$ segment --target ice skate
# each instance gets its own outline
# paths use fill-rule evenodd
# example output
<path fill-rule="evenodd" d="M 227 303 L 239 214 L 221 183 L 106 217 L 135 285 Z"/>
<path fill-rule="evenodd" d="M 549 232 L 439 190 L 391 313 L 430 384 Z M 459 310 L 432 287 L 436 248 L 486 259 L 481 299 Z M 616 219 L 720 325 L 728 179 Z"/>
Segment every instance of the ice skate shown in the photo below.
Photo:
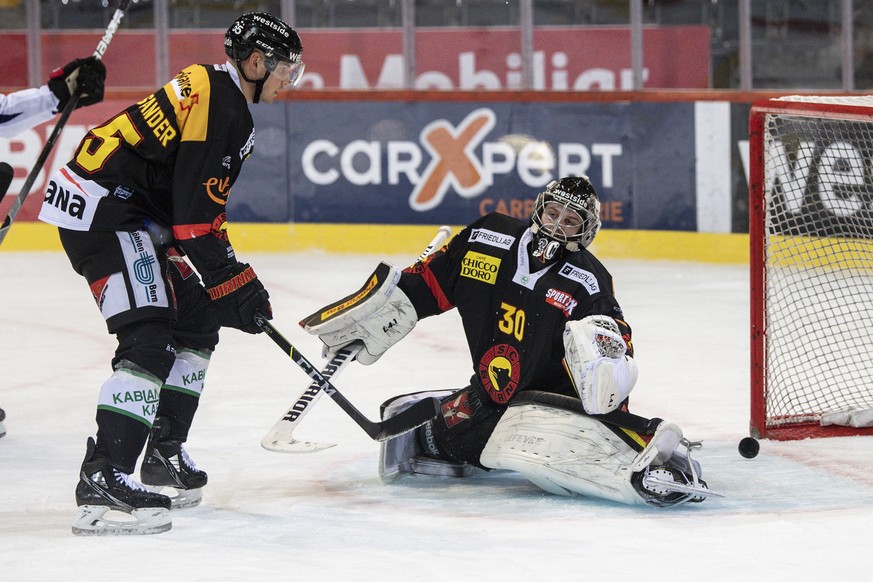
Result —
<path fill-rule="evenodd" d="M 5 412 L 1 407 L 0 409 L 0 437 L 1 437 L 5 436 L 6 432 L 5 423 L 4 425 L 5 416 Z"/>
<path fill-rule="evenodd" d="M 79 514 L 72 527 L 72 532 L 76 535 L 134 535 L 162 533 L 171 529 L 170 500 L 167 496 L 149 492 L 142 484 L 138 483 L 117 468 L 106 457 L 98 456 L 93 438 L 89 438 L 85 460 L 82 465 L 79 482 L 76 489 L 76 501 L 79 508 Z"/>
<path fill-rule="evenodd" d="M 705 482 L 699 480 L 695 484 L 682 472 L 677 469 L 663 466 L 649 468 L 634 474 L 631 481 L 634 487 L 648 504 L 664 507 L 688 502 L 701 502 L 709 495 L 718 495 L 709 491 Z"/>
<path fill-rule="evenodd" d="M 169 432 L 169 425 L 164 418 L 156 418 L 145 452 L 140 473 L 142 481 L 150 491 L 164 493 L 170 497 L 173 509 L 183 509 L 199 505 L 202 500 L 202 488 L 207 482 L 207 473 L 198 469 L 183 447 L 180 441 L 167 436 Z"/>
<path fill-rule="evenodd" d="M 661 507 L 681 504 L 687 502 L 701 502 L 709 496 L 722 497 L 721 494 L 710 490 L 705 481 L 699 478 L 699 466 L 691 457 L 691 450 L 701 447 L 700 442 L 692 442 L 680 437 L 680 443 L 687 449 L 684 454 L 675 450 L 665 465 L 655 464 L 633 474 L 631 481 L 634 488 L 647 503 Z"/>

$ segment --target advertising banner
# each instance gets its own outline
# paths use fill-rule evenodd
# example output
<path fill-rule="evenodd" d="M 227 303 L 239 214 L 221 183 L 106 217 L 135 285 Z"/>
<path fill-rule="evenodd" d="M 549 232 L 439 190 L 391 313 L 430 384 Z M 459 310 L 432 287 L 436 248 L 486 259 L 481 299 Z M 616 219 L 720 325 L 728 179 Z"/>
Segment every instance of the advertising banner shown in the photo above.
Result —
<path fill-rule="evenodd" d="M 746 163 L 736 163 L 748 134 L 721 132 L 718 138 L 726 147 L 710 151 L 702 147 L 697 133 L 712 132 L 711 126 L 699 127 L 693 102 L 670 103 L 515 101 L 488 102 L 434 101 L 330 101 L 324 100 L 252 105 L 256 128 L 255 148 L 232 191 L 227 211 L 232 222 L 384 224 L 464 224 L 493 210 L 526 220 L 535 197 L 551 180 L 566 175 L 587 174 L 601 197 L 604 227 L 618 229 L 700 231 L 697 209 L 702 196 L 725 196 L 724 212 L 747 212 Z M 49 173 L 70 160 L 87 128 L 101 123 L 130 103 L 112 100 L 75 111 L 32 189 L 18 220 L 33 220 L 38 213 Z M 51 121 L 11 139 L 0 139 L 0 158 L 13 166 L 16 175 L 9 192 L 18 193 L 52 129 Z M 735 190 L 708 191 L 700 172 L 734 176 Z M 0 208 L 7 209 L 14 196 L 7 196 Z"/>
<path fill-rule="evenodd" d="M 522 88 L 521 36 L 517 29 L 465 28 L 461 29 L 429 29 L 416 32 L 416 89 L 482 89 L 493 90 Z M 598 90 L 633 89 L 630 30 L 626 27 L 577 27 L 573 28 L 538 28 L 534 32 L 533 89 L 568 90 Z M 319 88 L 366 89 L 370 88 L 403 89 L 402 32 L 398 30 L 358 31 L 324 31 L 301 31 L 307 68 L 304 86 Z M 710 32 L 706 26 L 684 26 L 680 27 L 646 27 L 643 34 L 644 88 L 707 88 L 709 84 L 710 62 Z"/>
<path fill-rule="evenodd" d="M 276 189 L 275 173 L 261 172 L 262 167 L 276 168 L 282 155 L 287 158 L 291 206 L 287 219 L 299 222 L 462 224 L 493 210 L 526 219 L 536 194 L 554 179 L 566 175 L 588 174 L 602 198 L 604 224 L 617 228 L 691 230 L 695 229 L 693 116 L 689 104 L 643 104 L 388 102 L 302 102 L 289 104 L 290 129 L 286 143 L 262 145 L 260 135 L 280 135 L 281 116 L 259 111 L 256 158 L 266 160 L 245 165 L 237 190 L 246 194 L 231 199 L 228 212 L 247 222 L 283 220 L 268 199 Z"/>
<path fill-rule="evenodd" d="M 522 89 L 521 32 L 515 28 L 446 28 L 416 30 L 416 76 L 413 88 L 437 90 Z M 602 90 L 633 89 L 629 27 L 595 27 L 549 28 L 534 29 L 532 74 L 534 90 Z M 403 32 L 397 28 L 385 29 L 300 29 L 307 69 L 299 88 L 303 89 L 404 89 Z M 664 88 L 700 89 L 710 87 L 710 30 L 704 26 L 651 27 L 643 31 L 643 88 Z M 135 89 L 149 92 L 169 79 L 158 78 L 158 52 L 154 32 L 147 30 L 121 30 L 116 34 L 104 58 L 107 68 L 107 86 L 111 89 Z M 224 30 L 172 29 L 168 36 L 168 74 L 172 75 L 193 63 L 211 64 L 225 61 L 223 46 Z M 43 75 L 73 59 L 93 53 L 99 34 L 95 31 L 47 31 L 42 33 L 41 68 Z M 27 38 L 23 32 L 0 33 L 0 87 L 19 88 L 28 86 Z"/>

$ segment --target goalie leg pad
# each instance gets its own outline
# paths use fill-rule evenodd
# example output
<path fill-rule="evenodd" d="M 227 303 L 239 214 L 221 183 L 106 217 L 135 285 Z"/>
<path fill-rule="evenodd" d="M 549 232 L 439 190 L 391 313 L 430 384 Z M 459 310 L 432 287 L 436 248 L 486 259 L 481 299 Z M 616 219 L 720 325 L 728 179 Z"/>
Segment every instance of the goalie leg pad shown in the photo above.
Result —
<path fill-rule="evenodd" d="M 637 454 L 632 448 L 600 422 L 572 411 L 539 404 L 525 403 L 509 407 L 495 428 L 480 457 L 480 462 L 488 468 L 513 470 L 521 474 L 540 488 L 557 495 L 581 495 L 607 499 L 628 504 L 636 503 L 641 500 L 630 483 L 630 466 Z"/>
<path fill-rule="evenodd" d="M 691 478 L 678 469 L 651 466 L 653 476 L 649 479 L 650 465 L 671 457 L 681 438 L 681 429 L 670 423 L 662 423 L 647 446 L 639 453 L 602 422 L 574 411 L 542 404 L 525 402 L 508 408 L 493 432 L 480 458 L 481 463 L 488 468 L 513 470 L 520 473 L 540 488 L 557 495 L 580 495 L 605 499 L 625 504 L 667 506 L 704 496 Z M 675 478 L 677 486 L 669 486 Z"/>

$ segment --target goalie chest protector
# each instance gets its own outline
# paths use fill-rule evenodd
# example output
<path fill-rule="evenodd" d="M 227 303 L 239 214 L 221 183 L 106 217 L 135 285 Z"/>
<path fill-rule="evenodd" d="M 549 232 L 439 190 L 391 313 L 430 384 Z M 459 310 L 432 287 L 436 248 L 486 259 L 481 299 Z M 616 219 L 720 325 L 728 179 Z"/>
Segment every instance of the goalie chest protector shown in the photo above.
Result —
<path fill-rule="evenodd" d="M 504 405 L 516 394 L 525 390 L 543 390 L 572 396 L 576 393 L 562 363 L 564 351 L 562 335 L 566 322 L 594 314 L 604 314 L 619 320 L 629 344 L 631 330 L 624 324 L 622 311 L 614 296 L 611 276 L 602 264 L 586 249 L 569 253 L 543 269 L 531 258 L 529 250 L 532 237 L 527 224 L 511 217 L 495 213 L 484 216 L 464 229 L 452 239 L 444 253 L 436 253 L 429 261 L 405 271 L 401 285 L 416 307 L 420 317 L 436 314 L 456 306 L 460 314 L 473 361 L 474 371 L 473 383 L 479 385 L 495 403 Z"/>

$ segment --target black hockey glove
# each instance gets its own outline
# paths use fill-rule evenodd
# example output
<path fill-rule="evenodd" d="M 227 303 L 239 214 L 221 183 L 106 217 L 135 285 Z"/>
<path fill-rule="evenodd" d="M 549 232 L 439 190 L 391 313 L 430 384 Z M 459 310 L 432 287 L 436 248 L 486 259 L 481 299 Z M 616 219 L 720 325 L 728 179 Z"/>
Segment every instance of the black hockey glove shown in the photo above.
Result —
<path fill-rule="evenodd" d="M 256 334 L 263 330 L 254 322 L 255 313 L 259 313 L 272 320 L 272 312 L 268 293 L 250 266 L 244 263 L 238 263 L 227 280 L 206 289 L 213 302 L 220 325 L 239 329 L 247 333 Z"/>
<path fill-rule="evenodd" d="M 73 93 L 78 89 L 80 93 L 80 97 L 75 108 L 96 104 L 103 100 L 106 71 L 105 65 L 99 60 L 92 56 L 84 59 L 77 59 L 60 68 L 55 69 L 51 74 L 48 83 L 49 88 L 59 101 L 56 112 L 62 111 L 66 106 Z"/>

